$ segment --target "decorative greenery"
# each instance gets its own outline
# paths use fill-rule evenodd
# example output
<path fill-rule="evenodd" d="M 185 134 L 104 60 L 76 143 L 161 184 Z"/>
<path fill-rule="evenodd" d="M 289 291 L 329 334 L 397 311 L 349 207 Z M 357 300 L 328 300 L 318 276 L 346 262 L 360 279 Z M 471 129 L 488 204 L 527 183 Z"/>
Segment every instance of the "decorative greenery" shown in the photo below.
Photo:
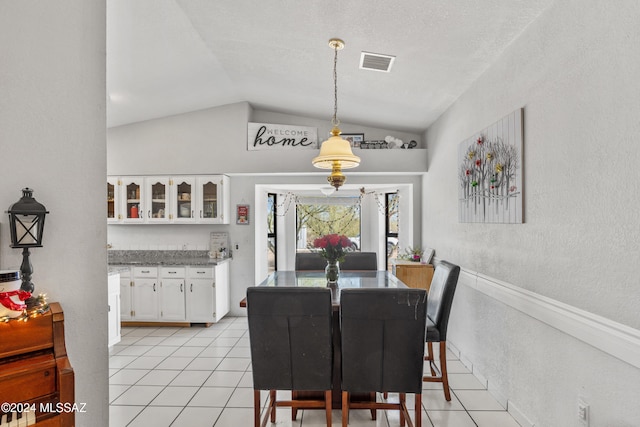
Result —
<path fill-rule="evenodd" d="M 414 247 L 410 247 L 405 249 L 404 253 L 400 254 L 398 258 L 413 261 L 419 261 L 421 260 L 424 253 L 424 248 L 415 246 Z"/>
<path fill-rule="evenodd" d="M 329 261 L 344 261 L 345 257 L 346 249 L 352 246 L 351 240 L 346 235 L 330 234 L 314 239 L 313 246 L 320 249 L 318 252 L 321 256 Z"/>

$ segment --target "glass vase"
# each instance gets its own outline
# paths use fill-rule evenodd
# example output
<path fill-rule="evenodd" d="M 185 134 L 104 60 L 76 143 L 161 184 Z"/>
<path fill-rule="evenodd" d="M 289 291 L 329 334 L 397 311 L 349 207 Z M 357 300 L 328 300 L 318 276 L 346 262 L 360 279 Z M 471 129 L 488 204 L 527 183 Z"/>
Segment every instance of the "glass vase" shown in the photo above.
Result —
<path fill-rule="evenodd" d="M 328 284 L 336 284 L 338 280 L 340 272 L 339 261 L 335 260 L 327 260 L 327 265 L 325 269 L 325 273 Z"/>

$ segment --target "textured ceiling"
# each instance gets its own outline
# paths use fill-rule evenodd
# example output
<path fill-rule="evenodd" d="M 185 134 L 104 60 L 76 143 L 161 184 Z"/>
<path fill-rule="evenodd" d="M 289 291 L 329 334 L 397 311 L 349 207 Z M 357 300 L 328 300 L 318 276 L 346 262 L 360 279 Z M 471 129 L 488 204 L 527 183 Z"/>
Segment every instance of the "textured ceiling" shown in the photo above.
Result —
<path fill-rule="evenodd" d="M 329 120 L 333 113 L 333 50 L 327 45 L 331 37 L 343 38 L 347 46 L 338 53 L 338 117 L 341 121 L 411 132 L 422 132 L 477 79 L 515 38 L 555 0 L 342 0 L 107 0 L 107 81 L 108 101 L 107 118 L 109 127 L 243 101 L 257 108 Z M 360 51 L 396 55 L 391 74 L 359 69 Z"/>

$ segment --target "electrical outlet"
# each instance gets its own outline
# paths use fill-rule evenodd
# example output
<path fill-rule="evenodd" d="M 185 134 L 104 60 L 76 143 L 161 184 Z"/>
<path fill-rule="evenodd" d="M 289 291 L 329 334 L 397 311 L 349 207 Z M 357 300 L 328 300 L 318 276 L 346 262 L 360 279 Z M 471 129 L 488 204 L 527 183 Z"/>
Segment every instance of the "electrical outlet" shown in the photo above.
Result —
<path fill-rule="evenodd" d="M 579 398 L 578 401 L 578 413 L 577 413 L 580 424 L 579 425 L 584 427 L 588 427 L 589 425 L 589 406 L 583 399 Z"/>

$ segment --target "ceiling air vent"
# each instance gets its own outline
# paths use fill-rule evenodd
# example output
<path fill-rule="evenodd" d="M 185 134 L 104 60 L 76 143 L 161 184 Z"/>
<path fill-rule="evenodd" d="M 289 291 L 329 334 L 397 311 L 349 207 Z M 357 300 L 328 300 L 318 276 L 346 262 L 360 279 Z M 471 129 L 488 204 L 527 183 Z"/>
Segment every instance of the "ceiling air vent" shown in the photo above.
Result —
<path fill-rule="evenodd" d="M 389 72 L 395 60 L 395 56 L 368 52 L 361 52 L 360 67 L 362 69 L 385 72 Z"/>

